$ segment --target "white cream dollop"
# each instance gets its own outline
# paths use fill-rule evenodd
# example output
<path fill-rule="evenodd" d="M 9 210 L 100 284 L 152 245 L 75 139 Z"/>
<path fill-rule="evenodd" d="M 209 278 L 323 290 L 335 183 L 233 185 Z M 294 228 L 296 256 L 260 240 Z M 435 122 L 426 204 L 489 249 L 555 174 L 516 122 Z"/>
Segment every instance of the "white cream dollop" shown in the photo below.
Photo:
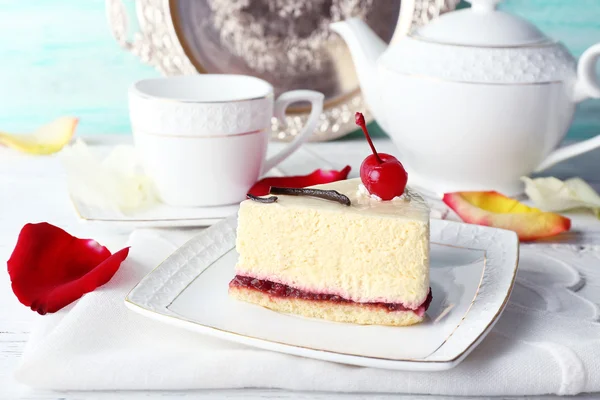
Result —
<path fill-rule="evenodd" d="M 374 194 L 371 194 L 365 186 L 364 184 L 360 183 L 358 186 L 357 192 L 357 196 L 360 197 L 367 197 L 373 200 L 378 201 L 383 201 L 380 197 Z M 394 197 L 394 198 L 389 201 L 391 201 L 406 200 L 406 196 L 403 194 L 404 195 Z"/>

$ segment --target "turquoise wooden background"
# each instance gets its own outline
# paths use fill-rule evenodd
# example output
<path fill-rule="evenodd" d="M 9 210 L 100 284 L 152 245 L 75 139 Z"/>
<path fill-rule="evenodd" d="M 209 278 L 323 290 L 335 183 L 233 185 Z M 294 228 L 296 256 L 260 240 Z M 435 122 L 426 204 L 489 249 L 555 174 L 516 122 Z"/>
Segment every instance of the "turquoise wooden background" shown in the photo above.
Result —
<path fill-rule="evenodd" d="M 113 40 L 107 28 L 103 0 L 0 0 L 0 131 L 27 131 L 60 115 L 74 115 L 82 118 L 78 133 L 129 133 L 126 98 L 127 87 L 134 80 L 159 75 L 151 68 L 144 65 L 134 57 L 122 51 Z M 503 7 L 534 21 L 548 34 L 561 40 L 578 56 L 589 45 L 600 41 L 600 0 L 507 0 Z M 576 138 L 590 137 L 600 132 L 600 100 L 584 102 L 579 108 L 569 137 Z"/>
<path fill-rule="evenodd" d="M 81 118 L 78 133 L 126 133 L 130 132 L 127 110 L 127 88 L 133 80 L 160 75 L 151 68 L 144 65 L 133 56 L 122 51 L 113 39 L 107 27 L 103 0 L 0 0 L 0 130 L 26 131 L 60 115 L 73 115 Z"/>

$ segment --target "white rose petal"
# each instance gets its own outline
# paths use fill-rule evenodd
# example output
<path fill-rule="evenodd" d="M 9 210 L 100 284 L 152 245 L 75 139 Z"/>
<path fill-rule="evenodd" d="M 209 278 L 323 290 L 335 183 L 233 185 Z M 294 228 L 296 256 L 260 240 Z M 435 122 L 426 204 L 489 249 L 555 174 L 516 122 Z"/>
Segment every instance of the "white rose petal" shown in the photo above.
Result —
<path fill-rule="evenodd" d="M 553 177 L 531 179 L 523 176 L 521 179 L 525 184 L 525 191 L 528 196 L 536 206 L 545 211 L 557 212 L 579 208 L 586 208 L 590 209 L 595 213 L 596 217 L 600 218 L 600 197 L 596 191 L 581 178 L 573 178 L 563 181 Z"/>
<path fill-rule="evenodd" d="M 141 171 L 133 147 L 122 145 L 115 147 L 111 153 L 103 160 L 98 159 L 83 141 L 79 139 L 72 145 L 63 149 L 59 156 L 67 174 L 69 188 L 71 195 L 88 205 L 97 207 L 102 209 L 126 212 L 145 207 L 156 201 L 152 181 Z"/>

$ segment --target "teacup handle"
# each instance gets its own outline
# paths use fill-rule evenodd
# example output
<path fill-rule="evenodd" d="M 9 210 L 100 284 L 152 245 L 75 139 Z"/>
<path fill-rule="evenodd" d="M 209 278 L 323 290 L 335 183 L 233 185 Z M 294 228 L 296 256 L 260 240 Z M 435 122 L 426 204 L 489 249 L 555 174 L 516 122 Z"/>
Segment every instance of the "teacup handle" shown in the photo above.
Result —
<path fill-rule="evenodd" d="M 592 46 L 582 54 L 579 60 L 577 72 L 578 72 L 577 81 L 575 85 L 574 101 L 579 102 L 589 98 L 600 98 L 600 80 L 596 73 L 596 66 L 600 58 L 600 43 Z M 600 134 L 595 137 L 567 146 L 558 149 L 549 154 L 545 160 L 536 168 L 534 172 L 539 172 L 567 159 L 571 158 L 600 147 Z"/>
<path fill-rule="evenodd" d="M 295 139 L 276 154 L 265 161 L 261 174 L 264 174 L 287 158 L 301 146 L 311 135 L 315 129 L 323 109 L 324 95 L 320 92 L 308 90 L 296 90 L 286 92 L 280 95 L 275 102 L 274 107 L 274 116 L 279 119 L 285 126 L 285 112 L 288 106 L 293 103 L 303 101 L 307 101 L 311 103 L 311 111 L 307 121 L 301 132 L 297 135 Z"/>

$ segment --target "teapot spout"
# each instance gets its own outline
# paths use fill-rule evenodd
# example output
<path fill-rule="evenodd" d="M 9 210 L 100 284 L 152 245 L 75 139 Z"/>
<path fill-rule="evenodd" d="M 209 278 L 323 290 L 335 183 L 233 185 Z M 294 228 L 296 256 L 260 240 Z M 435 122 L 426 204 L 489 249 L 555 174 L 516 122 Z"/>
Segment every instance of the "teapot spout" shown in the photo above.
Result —
<path fill-rule="evenodd" d="M 381 113 L 379 90 L 378 74 L 376 70 L 376 62 L 379 57 L 387 48 L 387 44 L 363 21 L 357 18 L 352 18 L 347 20 L 333 23 L 330 26 L 331 30 L 339 34 L 346 43 L 350 51 L 354 63 L 362 93 L 372 114 L 373 114 L 378 121 Z"/>

